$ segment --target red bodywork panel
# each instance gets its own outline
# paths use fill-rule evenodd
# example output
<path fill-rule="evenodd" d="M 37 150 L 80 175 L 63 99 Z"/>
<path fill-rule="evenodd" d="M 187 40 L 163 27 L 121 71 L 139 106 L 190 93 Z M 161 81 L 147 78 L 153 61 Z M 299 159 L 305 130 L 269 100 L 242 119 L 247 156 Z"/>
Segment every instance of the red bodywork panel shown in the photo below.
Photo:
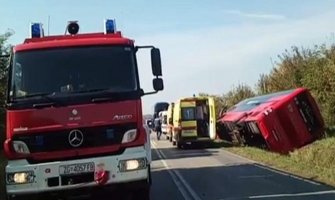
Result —
<path fill-rule="evenodd" d="M 270 150 L 282 153 L 286 153 L 304 145 L 310 143 L 324 135 L 324 122 L 319 109 L 315 101 L 307 89 L 303 88 L 298 88 L 288 93 L 282 94 L 269 98 L 264 102 L 250 109 L 243 112 L 237 111 L 236 113 L 233 109 L 223 115 L 218 122 L 223 123 L 239 122 L 241 123 L 256 122 L 261 133 Z M 296 105 L 295 98 L 301 94 L 306 94 L 317 120 L 319 124 L 319 128 L 310 133 L 302 117 L 301 117 L 299 108 Z"/>
<path fill-rule="evenodd" d="M 107 34 L 101 33 L 70 35 L 55 36 L 51 36 L 40 38 L 26 39 L 24 44 L 21 44 L 14 47 L 14 52 L 19 51 L 25 51 L 37 49 L 56 48 L 63 47 L 86 46 L 92 46 L 115 45 L 127 45 L 134 46 L 134 41 L 127 38 L 122 37 L 120 31 L 115 34 Z"/>
<path fill-rule="evenodd" d="M 57 108 L 34 109 L 7 111 L 7 140 L 5 145 L 6 154 L 10 160 L 21 156 L 14 154 L 10 146 L 10 141 L 13 135 L 18 134 L 31 134 L 47 132 L 67 129 L 75 129 L 83 127 L 92 127 L 97 126 L 119 124 L 133 122 L 137 123 L 138 131 L 139 132 L 137 140 L 131 143 L 102 147 L 81 149 L 77 148 L 72 150 L 62 151 L 50 153 L 51 152 L 45 152 L 32 154 L 28 155 L 35 160 L 51 159 L 86 155 L 113 152 L 118 151 L 121 147 L 130 146 L 139 146 L 144 144 L 146 139 L 146 134 L 142 124 L 141 100 L 129 100 L 129 101 L 95 104 L 76 105 Z M 73 113 L 74 109 L 78 112 L 75 116 Z M 125 118 L 117 117 L 117 116 L 129 116 Z"/>

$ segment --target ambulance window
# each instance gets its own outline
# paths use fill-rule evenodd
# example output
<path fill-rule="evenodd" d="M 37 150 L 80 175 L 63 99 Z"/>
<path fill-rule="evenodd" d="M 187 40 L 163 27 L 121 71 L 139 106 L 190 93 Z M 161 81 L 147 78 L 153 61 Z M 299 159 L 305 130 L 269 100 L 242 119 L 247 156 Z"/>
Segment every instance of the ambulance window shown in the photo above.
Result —
<path fill-rule="evenodd" d="M 181 109 L 182 116 L 182 120 L 185 121 L 191 121 L 196 119 L 195 107 L 186 107 Z"/>

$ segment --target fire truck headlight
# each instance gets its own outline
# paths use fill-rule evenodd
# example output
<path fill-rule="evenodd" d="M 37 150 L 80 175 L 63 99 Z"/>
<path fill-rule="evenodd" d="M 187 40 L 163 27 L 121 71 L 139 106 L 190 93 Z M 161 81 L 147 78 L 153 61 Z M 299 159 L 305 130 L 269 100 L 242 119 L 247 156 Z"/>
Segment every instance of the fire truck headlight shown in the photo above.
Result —
<path fill-rule="evenodd" d="M 131 171 L 136 170 L 145 169 L 147 164 L 146 159 L 147 158 L 138 158 L 140 159 L 123 160 L 122 159 L 119 163 L 119 170 L 122 172 Z"/>
<path fill-rule="evenodd" d="M 35 176 L 33 171 L 28 171 L 24 172 L 19 172 L 11 173 L 7 173 L 7 184 L 22 184 L 33 183 L 34 181 Z"/>
<path fill-rule="evenodd" d="M 131 142 L 135 140 L 137 135 L 137 131 L 136 129 L 132 129 L 127 131 L 126 131 L 123 137 L 122 142 L 123 143 L 127 143 Z"/>
<path fill-rule="evenodd" d="M 13 148 L 16 153 L 25 154 L 29 154 L 30 152 L 28 146 L 22 141 L 13 141 Z"/>

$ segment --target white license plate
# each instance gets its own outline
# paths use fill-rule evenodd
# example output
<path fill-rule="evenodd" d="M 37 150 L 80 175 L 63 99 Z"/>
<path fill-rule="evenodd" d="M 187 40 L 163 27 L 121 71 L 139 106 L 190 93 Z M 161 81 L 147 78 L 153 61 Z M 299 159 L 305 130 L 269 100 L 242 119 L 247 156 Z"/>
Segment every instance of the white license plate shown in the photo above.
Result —
<path fill-rule="evenodd" d="M 67 165 L 63 165 L 59 167 L 59 171 L 60 175 L 67 175 L 80 174 L 85 173 L 94 172 L 95 168 L 95 166 L 94 162 L 89 162 L 91 163 L 82 163 Z"/>

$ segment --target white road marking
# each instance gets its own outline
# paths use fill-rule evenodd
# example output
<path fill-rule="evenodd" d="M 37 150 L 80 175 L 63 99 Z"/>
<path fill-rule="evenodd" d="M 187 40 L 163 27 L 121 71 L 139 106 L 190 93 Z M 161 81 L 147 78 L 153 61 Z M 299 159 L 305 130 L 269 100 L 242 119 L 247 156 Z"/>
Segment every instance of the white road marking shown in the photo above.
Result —
<path fill-rule="evenodd" d="M 195 192 L 187 182 L 177 170 L 174 170 L 169 167 L 165 160 L 166 158 L 165 154 L 160 150 L 156 148 L 157 146 L 156 142 L 152 141 L 152 145 L 158 156 L 172 178 L 178 189 L 184 198 L 186 200 L 201 200 L 201 199 Z M 189 196 L 190 194 L 191 196 L 191 197 Z"/>
<path fill-rule="evenodd" d="M 257 199 L 268 198 L 285 197 L 292 197 L 307 196 L 311 196 L 327 194 L 335 194 L 335 190 L 331 190 L 329 191 L 324 191 L 312 192 L 304 193 L 288 194 L 279 194 L 267 195 L 251 196 L 250 195 L 249 199 Z"/>
<path fill-rule="evenodd" d="M 195 200 L 201 200 L 201 199 L 191 187 L 179 172 L 178 170 L 171 170 L 175 172 L 175 173 L 179 179 L 180 180 L 181 180 L 184 185 L 193 198 Z M 159 150 L 165 160 L 166 157 L 164 153 L 165 152 L 163 152 Z"/>
<path fill-rule="evenodd" d="M 156 144 L 153 140 L 152 145 L 157 154 L 160 159 L 160 160 L 164 166 L 167 170 L 171 177 L 177 188 L 180 192 L 185 200 L 191 200 L 191 199 L 187 193 L 187 192 L 182 185 L 182 184 L 177 178 L 175 174 L 173 173 L 160 153 L 159 150 L 156 149 Z"/>
<path fill-rule="evenodd" d="M 299 180 L 315 185 L 321 185 L 320 183 L 314 182 L 314 181 L 299 177 L 292 174 L 287 173 L 280 171 L 279 171 L 275 169 L 270 168 L 264 165 L 255 164 L 254 166 L 268 170 L 272 172 L 286 176 L 292 177 L 293 178 Z"/>
<path fill-rule="evenodd" d="M 186 157 L 198 157 L 211 155 L 211 153 L 207 152 L 196 152 L 192 153 L 183 153 L 185 154 L 179 153 L 173 153 L 172 156 L 174 158 L 178 158 L 179 156 Z"/>
<path fill-rule="evenodd" d="M 320 185 L 320 183 L 314 182 L 314 181 L 299 177 L 292 174 L 291 174 L 281 171 L 268 167 L 265 165 L 259 162 L 254 161 L 249 159 L 236 154 L 230 152 L 225 150 L 222 150 L 222 151 L 236 157 L 244 160 L 248 162 L 253 164 L 255 166 L 275 173 L 278 174 L 291 177 L 295 179 L 299 180 L 315 185 Z"/>

